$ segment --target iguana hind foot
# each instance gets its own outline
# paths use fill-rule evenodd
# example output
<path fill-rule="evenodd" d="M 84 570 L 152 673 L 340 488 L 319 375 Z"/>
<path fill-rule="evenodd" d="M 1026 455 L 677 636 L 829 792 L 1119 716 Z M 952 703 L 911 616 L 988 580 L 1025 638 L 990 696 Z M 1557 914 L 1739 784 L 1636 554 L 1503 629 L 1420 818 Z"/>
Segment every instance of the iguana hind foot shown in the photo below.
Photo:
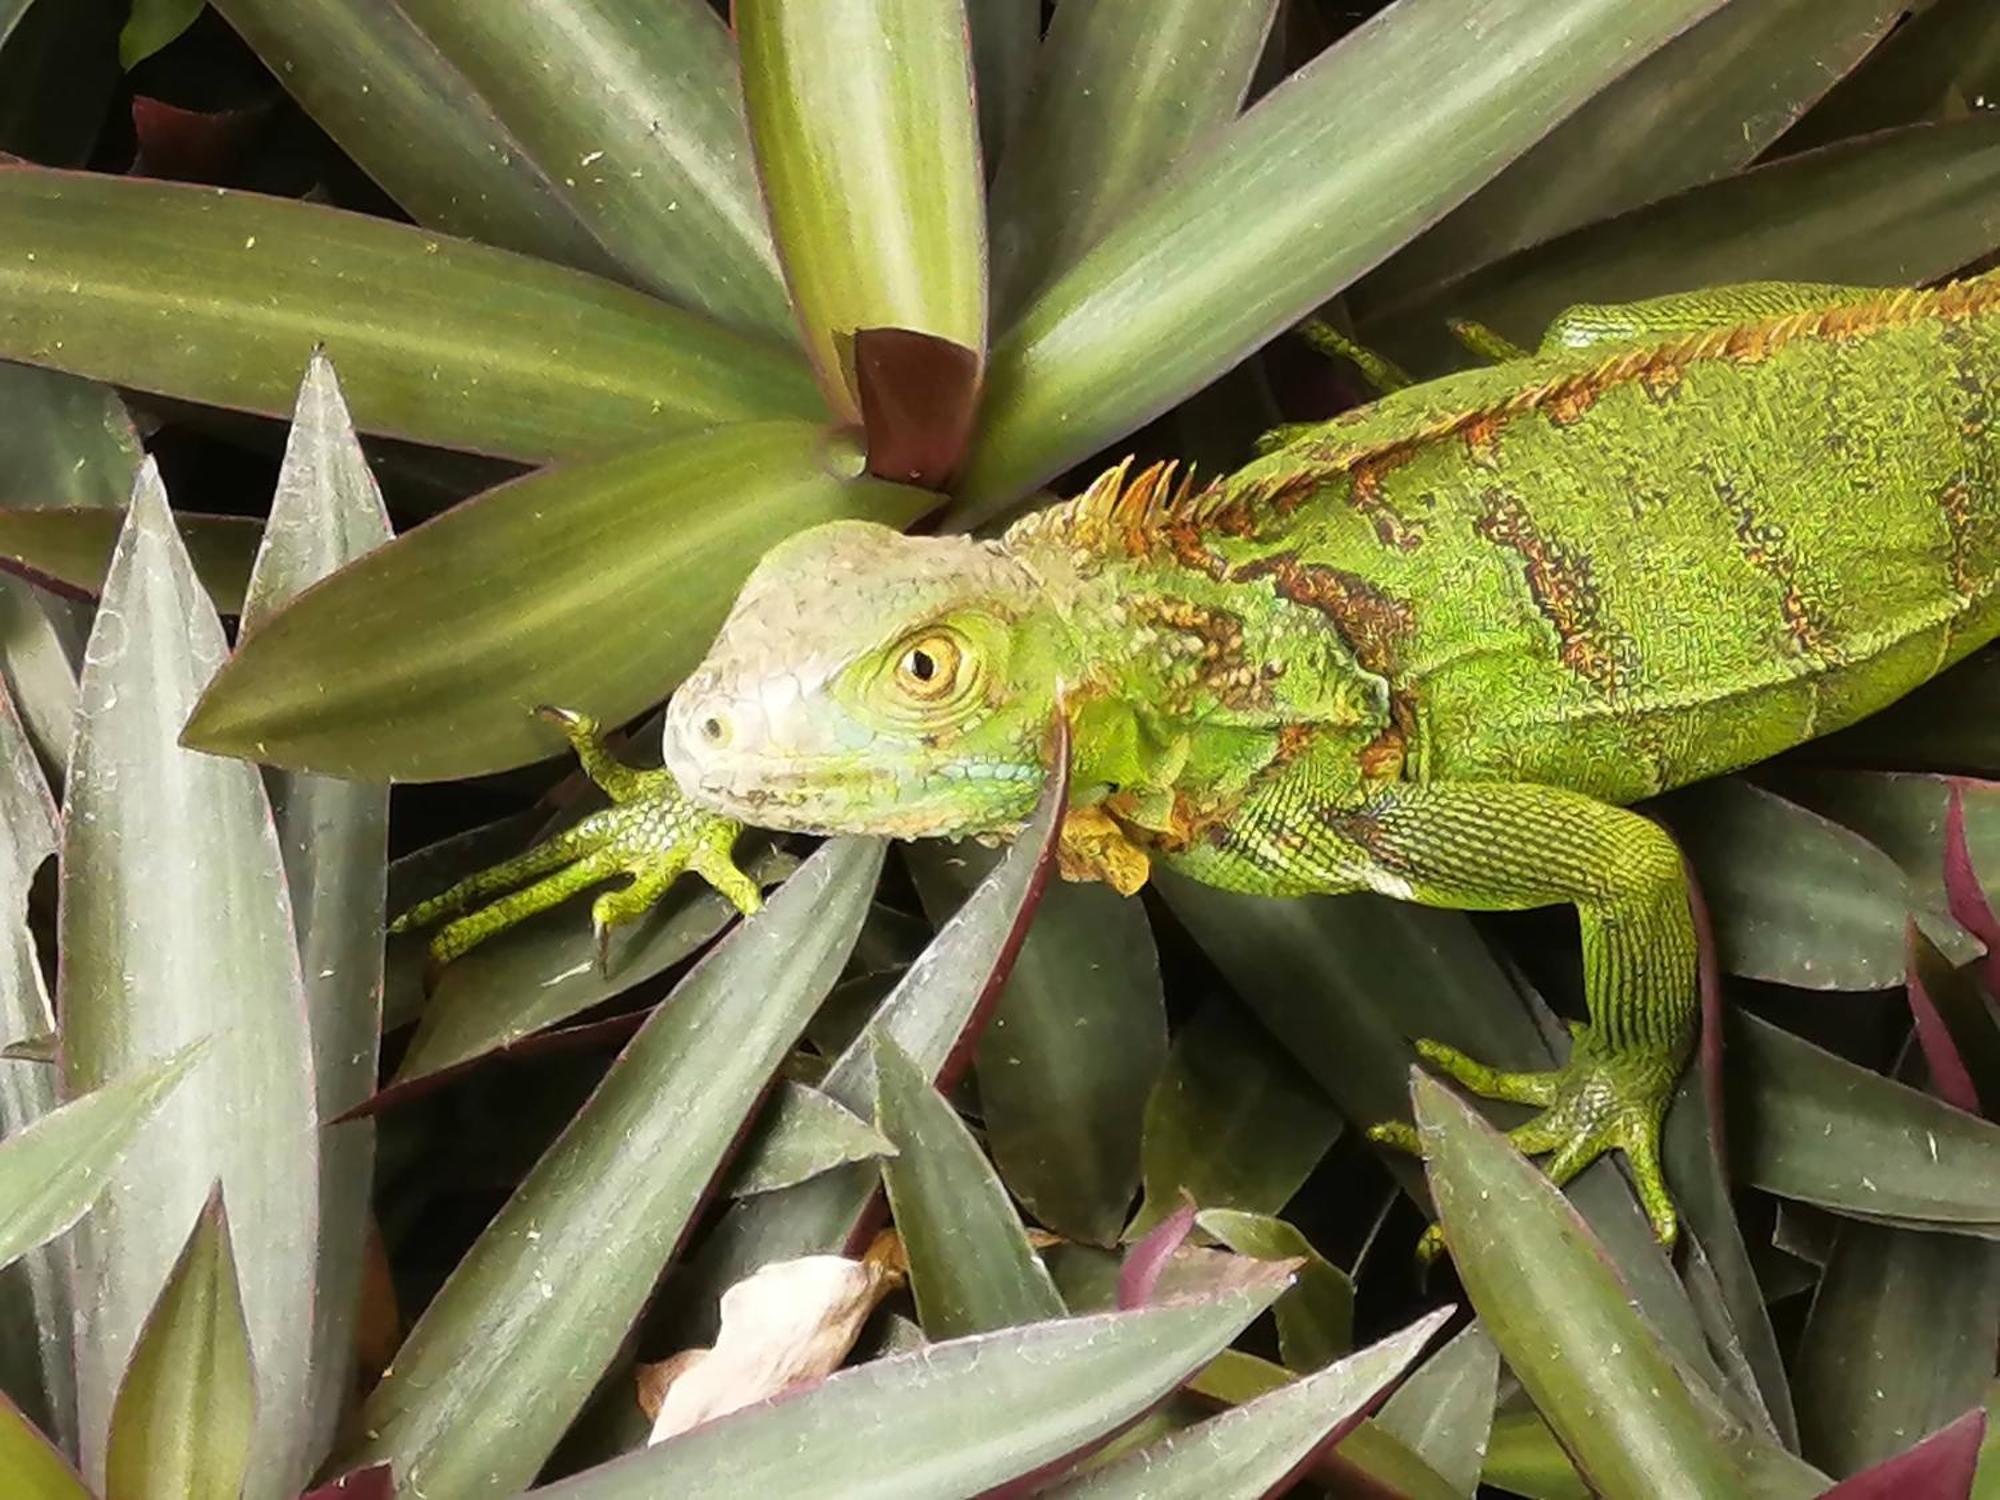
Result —
<path fill-rule="evenodd" d="M 686 798 L 668 772 L 627 767 L 611 753 L 594 718 L 564 710 L 544 708 L 537 711 L 563 729 L 587 774 L 607 793 L 613 803 L 513 859 L 476 874 L 401 914 L 390 926 L 392 932 L 412 931 L 451 917 L 428 945 L 433 971 L 508 928 L 620 873 L 629 877 L 626 885 L 599 895 L 591 908 L 600 969 L 607 969 L 612 930 L 645 914 L 683 871 L 693 869 L 747 915 L 762 905 L 759 887 L 734 864 L 731 851 L 742 825 L 698 807 Z"/>

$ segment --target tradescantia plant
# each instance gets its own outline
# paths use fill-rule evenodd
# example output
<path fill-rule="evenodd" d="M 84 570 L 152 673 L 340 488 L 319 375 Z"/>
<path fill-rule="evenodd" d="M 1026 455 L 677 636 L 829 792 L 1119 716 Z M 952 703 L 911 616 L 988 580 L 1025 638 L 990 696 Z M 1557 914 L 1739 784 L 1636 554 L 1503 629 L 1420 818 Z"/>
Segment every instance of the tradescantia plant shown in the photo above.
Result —
<path fill-rule="evenodd" d="M 1295 1481 L 1328 1493 L 1621 1495 L 1968 1493 L 2000 1323 L 2000 1049 L 1987 889 L 2000 853 L 1996 664 L 1982 659 L 1813 755 L 1665 801 L 1706 893 L 1727 1000 L 1726 1112 L 1694 1083 L 1672 1116 L 1669 1167 L 1691 1232 L 1669 1260 L 1609 1165 L 1557 1194 L 1447 1091 L 1410 1080 L 1408 1035 L 1437 1035 L 1506 1067 L 1544 1060 L 1574 981 L 1537 918 L 1487 924 L 1364 898 L 1272 904 L 1163 883 L 1144 903 L 1047 881 L 1055 795 L 1007 854 L 840 841 L 757 851 L 768 908 L 735 930 L 719 897 L 679 888 L 599 970 L 580 914 L 549 912 L 422 983 L 417 952 L 382 946 L 382 913 L 519 848 L 577 789 L 543 775 L 399 791 L 398 861 L 385 863 L 386 786 L 512 771 L 560 749 L 536 702 L 626 722 L 671 692 L 757 555 L 794 529 L 835 516 L 968 528 L 992 523 L 1131 449 L 1233 465 L 1267 426 L 1332 410 L 1341 376 L 1279 335 L 1317 310 L 1421 374 L 1449 367 L 1454 316 L 1527 341 L 1560 306 L 1760 277 L 1908 284 L 1948 275 L 2000 247 L 2000 20 L 1984 0 L 1060 0 L 738 0 L 728 20 L 700 0 L 223 0 L 0 4 L 0 173 L 0 412 L 0 638 L 6 961 L 0 1162 L 0 1476 L 9 1495 L 286 1495 L 352 1471 L 346 1494 L 989 1493 L 1264 1495 Z M 731 1399 L 732 1289 L 843 1253 L 876 1291 L 908 1278 L 837 1377 L 731 1416 L 648 1433 L 635 1393 L 666 1354 Z M 1463 1297 L 1412 1280 L 1419 1201 L 1442 1216 Z M 841 1359 L 865 1312 L 795 1299 L 796 1341 Z M 1378 1160 L 1351 1130 L 1414 1110 L 1429 1161 Z M 276 487 L 243 475 L 277 430 L 241 413 L 294 417 Z M 1432 1349 L 1433 1310 L 1457 1300 L 1477 1318 Z M 213 97 L 218 65 L 250 100 Z"/>

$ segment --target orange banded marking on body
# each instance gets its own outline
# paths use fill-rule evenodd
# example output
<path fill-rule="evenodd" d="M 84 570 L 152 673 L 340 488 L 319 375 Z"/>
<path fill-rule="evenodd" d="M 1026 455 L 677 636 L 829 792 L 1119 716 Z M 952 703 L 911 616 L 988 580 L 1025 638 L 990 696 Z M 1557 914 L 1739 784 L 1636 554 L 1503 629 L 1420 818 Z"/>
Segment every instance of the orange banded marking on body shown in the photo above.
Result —
<path fill-rule="evenodd" d="M 1482 511 L 1473 524 L 1481 536 L 1521 558 L 1525 582 L 1536 609 L 1557 635 L 1559 660 L 1574 673 L 1610 697 L 1624 687 L 1636 651 L 1632 640 L 1605 618 L 1590 555 L 1537 528 L 1520 497 L 1500 488 L 1487 490 Z"/>

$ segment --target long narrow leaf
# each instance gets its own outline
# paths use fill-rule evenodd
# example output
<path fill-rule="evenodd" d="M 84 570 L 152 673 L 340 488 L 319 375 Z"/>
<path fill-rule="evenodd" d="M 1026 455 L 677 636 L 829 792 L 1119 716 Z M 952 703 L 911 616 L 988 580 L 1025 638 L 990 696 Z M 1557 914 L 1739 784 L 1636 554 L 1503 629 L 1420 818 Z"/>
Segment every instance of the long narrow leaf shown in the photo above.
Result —
<path fill-rule="evenodd" d="M 17 571 L 38 582 L 63 585 L 75 592 L 94 595 L 100 590 L 122 522 L 119 511 L 93 507 L 0 510 L 0 568 Z M 233 615 L 241 609 L 250 567 L 263 529 L 256 518 L 180 513 L 174 518 L 199 578 L 219 611 Z"/>
<path fill-rule="evenodd" d="M 879 841 L 845 840 L 829 843 L 792 877 L 762 913 L 719 946 L 648 1019 L 571 1124 L 532 1170 L 434 1298 L 364 1410 L 368 1442 L 347 1461 L 387 1460 L 401 1485 L 414 1494 L 514 1493 L 529 1484 L 612 1359 L 784 1056 L 840 971 L 866 910 L 883 854 Z"/>
<path fill-rule="evenodd" d="M 314 343 L 324 343 L 340 365 L 357 424 L 365 430 L 530 460 L 605 452 L 719 421 L 815 416 L 820 409 L 799 359 L 775 345 L 746 339 L 609 281 L 414 228 L 310 204 L 180 185 L 0 166 L 0 355 L 215 405 L 279 415 L 290 409 L 300 363 Z"/>
<path fill-rule="evenodd" d="M 4 1396 L 0 1396 L 0 1474 L 6 1474 L 14 1500 L 94 1500 L 89 1490 L 64 1457 Z"/>
<path fill-rule="evenodd" d="M 254 1500 L 295 1490 L 305 1477 L 317 1179 L 311 1044 L 290 903 L 266 793 L 253 767 L 180 749 L 179 727 L 224 653 L 221 625 L 179 543 L 158 477 L 149 464 L 136 487 L 86 654 L 62 845 L 60 1004 L 64 1090 L 72 1097 L 129 1075 L 204 1035 L 214 1039 L 207 1056 L 124 1160 L 75 1245 L 80 1424 L 87 1476 L 101 1477 L 112 1396 L 139 1329 L 200 1205 L 219 1178 L 238 1214 L 237 1258 L 257 1377 L 258 1428 L 246 1493 Z"/>

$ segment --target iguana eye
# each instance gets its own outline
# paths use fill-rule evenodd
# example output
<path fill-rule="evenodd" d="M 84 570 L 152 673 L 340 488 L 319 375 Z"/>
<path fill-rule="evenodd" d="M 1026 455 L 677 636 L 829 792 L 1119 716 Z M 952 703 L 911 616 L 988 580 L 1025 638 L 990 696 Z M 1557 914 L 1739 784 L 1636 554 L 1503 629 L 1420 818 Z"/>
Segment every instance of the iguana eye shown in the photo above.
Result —
<path fill-rule="evenodd" d="M 956 685 L 963 659 L 958 643 L 948 634 L 933 631 L 918 638 L 905 647 L 898 660 L 895 674 L 898 687 L 909 696 L 921 701 L 935 701 L 950 695 Z"/>

